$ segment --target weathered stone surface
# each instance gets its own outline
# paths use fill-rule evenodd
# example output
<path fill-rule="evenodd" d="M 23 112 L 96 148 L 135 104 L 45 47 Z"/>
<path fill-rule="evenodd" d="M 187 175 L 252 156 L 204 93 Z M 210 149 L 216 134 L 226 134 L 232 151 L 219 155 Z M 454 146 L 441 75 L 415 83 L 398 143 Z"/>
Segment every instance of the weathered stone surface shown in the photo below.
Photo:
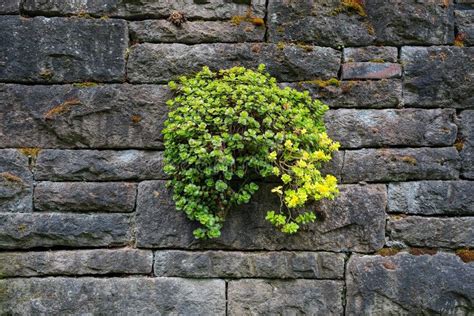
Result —
<path fill-rule="evenodd" d="M 326 125 L 329 136 L 340 142 L 342 147 L 349 148 L 392 146 L 435 146 L 452 145 L 456 139 L 457 131 L 457 127 L 453 122 L 453 118 L 455 114 L 454 109 L 449 109 L 443 110 L 439 109 L 431 110 L 414 109 L 386 110 L 364 110 L 341 109 L 328 111 L 325 116 Z"/>
<path fill-rule="evenodd" d="M 189 44 L 206 43 L 225 42 L 229 43 L 236 42 L 251 42 L 264 41 L 265 33 L 265 26 L 257 26 L 253 23 L 243 22 L 237 25 L 228 21 L 190 21 L 183 24 L 179 27 L 166 20 L 145 20 L 143 21 L 130 22 L 129 26 L 132 40 L 140 42 L 169 43 L 184 43 Z"/>
<path fill-rule="evenodd" d="M 474 104 L 474 97 L 472 93 L 474 89 L 474 69 L 471 64 L 474 59 L 474 47 L 463 48 L 457 47 L 402 47 L 401 54 L 401 59 L 404 66 L 404 101 L 405 105 L 417 107 L 442 107 L 465 108 L 472 108 Z"/>
<path fill-rule="evenodd" d="M 14 149 L 0 149 L 0 212 L 32 212 L 32 206 L 33 177 L 28 165 L 28 158 L 19 151 Z"/>
<path fill-rule="evenodd" d="M 474 182 L 458 180 L 459 181 L 425 181 L 417 182 L 395 183 L 389 184 L 388 189 L 388 212 L 412 214 L 433 215 L 440 214 L 474 215 Z"/>
<path fill-rule="evenodd" d="M 305 278 L 342 279 L 344 274 L 344 254 L 340 254 L 325 252 L 233 252 L 215 251 L 195 252 L 174 250 L 155 251 L 154 273 L 158 276 L 169 276 L 199 278 L 211 278 L 215 277 L 234 278 Z"/>
<path fill-rule="evenodd" d="M 0 276 L 5 277 L 23 276 L 28 277 L 34 276 L 57 275 L 90 275 L 121 274 L 148 274 L 152 272 L 153 255 L 151 250 L 124 249 L 104 250 L 106 249 L 87 250 L 56 251 L 38 252 L 4 252 L 0 253 Z"/>
<path fill-rule="evenodd" d="M 390 257 L 372 256 L 354 256 L 349 260 L 347 278 L 347 300 L 346 311 L 347 315 L 426 315 L 430 314 L 451 315 L 468 315 L 472 312 L 474 305 L 474 283 L 466 280 L 474 280 L 474 265 L 463 263 L 455 254 L 439 253 L 432 256 L 427 255 L 415 256 L 405 253 L 401 253 Z"/>
<path fill-rule="evenodd" d="M 129 0 L 100 0 L 90 1 L 60 0 L 50 0 L 46 1 L 38 0 L 25 0 L 22 4 L 22 9 L 26 12 L 35 14 L 54 15 L 65 15 L 86 13 L 95 16 L 104 16 L 134 18 L 167 18 L 174 11 L 182 12 L 187 18 L 194 19 L 229 19 L 234 16 L 242 15 L 245 16 L 250 8 L 253 15 L 263 17 L 265 13 L 265 0 L 210 0 L 186 0 L 174 1 L 140 0 L 131 1 Z"/>
<path fill-rule="evenodd" d="M 96 214 L 92 215 L 82 214 L 60 214 L 56 213 L 42 214 L 5 214 L 0 214 L 0 249 L 23 249 L 41 247 L 65 246 L 72 247 L 91 247 L 124 245 L 130 242 L 130 219 L 127 215 L 117 214 Z"/>
<path fill-rule="evenodd" d="M 136 191 L 137 185 L 132 183 L 123 183 L 117 182 L 105 183 L 83 182 L 40 182 L 36 184 L 34 195 L 34 201 L 35 209 L 43 211 L 69 211 L 88 212 L 92 211 L 107 212 L 132 212 L 134 208 Z"/>
<path fill-rule="evenodd" d="M 2 0 L 2 1 L 0 4 L 0 15 L 3 14 L 18 14 L 19 12 L 20 0 Z"/>
<path fill-rule="evenodd" d="M 383 181 L 430 180 L 456 179 L 459 175 L 460 162 L 459 155 L 454 147 L 447 148 L 419 148 L 397 149 L 366 149 L 346 151 L 344 165 L 342 173 L 343 182 L 348 183 L 352 183 L 362 181 L 376 182 Z"/>
<path fill-rule="evenodd" d="M 289 281 L 267 280 L 260 280 L 246 280 L 230 281 L 228 285 L 228 315 L 261 315 L 265 314 L 274 315 L 343 315 L 342 297 L 343 283 L 340 281 L 326 280 L 295 280 Z"/>
<path fill-rule="evenodd" d="M 458 32 L 458 36 L 462 37 L 462 43 L 467 46 L 471 46 L 474 45 L 474 10 L 455 10 L 455 17 L 456 27 Z"/>
<path fill-rule="evenodd" d="M 269 223 L 265 219 L 265 215 L 268 210 L 278 208 L 280 202 L 277 196 L 269 192 L 273 185 L 263 184 L 250 203 L 230 212 L 222 230 L 222 236 L 217 239 L 202 241 L 195 240 L 192 234 L 195 225 L 186 218 L 184 213 L 175 210 L 169 191 L 165 188 L 165 181 L 148 181 L 140 183 L 138 192 L 136 225 L 138 247 L 170 248 L 168 247 L 254 250 L 326 250 L 339 251 L 352 250 L 360 252 L 367 252 L 376 250 L 382 247 L 384 240 L 386 190 L 384 185 L 368 185 L 364 186 L 350 185 L 340 187 L 341 195 L 334 201 L 326 201 L 318 205 L 316 209 L 320 220 L 297 234 L 289 236 L 279 232 Z"/>
<path fill-rule="evenodd" d="M 125 77 L 125 56 L 128 45 L 128 35 L 126 22 L 119 20 L 75 19 L 37 17 L 28 19 L 21 18 L 17 16 L 9 16 L 0 18 L 0 43 L 0 80 L 12 82 L 60 82 L 91 81 L 108 82 L 123 81 Z"/>
<path fill-rule="evenodd" d="M 325 78 L 336 77 L 339 69 L 340 59 L 340 51 L 325 47 L 302 47 L 295 45 L 290 45 L 280 48 L 273 44 L 252 43 L 228 44 L 202 44 L 189 46 L 182 44 L 152 44 L 146 43 L 133 46 L 128 61 L 128 78 L 135 83 L 149 83 L 164 82 L 183 74 L 188 74 L 199 70 L 204 66 L 208 66 L 214 69 L 224 69 L 239 65 L 252 68 L 256 68 L 259 64 L 266 64 L 268 72 L 281 81 L 295 81 L 312 79 L 320 77 Z"/>
<path fill-rule="evenodd" d="M 0 84 L 0 146 L 10 147 L 71 148 L 162 148 L 162 140 L 161 131 L 168 112 L 165 103 L 171 96 L 170 92 L 165 86 L 145 85 L 102 85 L 84 88 L 80 88 L 75 85 L 34 85 Z"/>
<path fill-rule="evenodd" d="M 398 50 L 396 47 L 374 46 L 369 46 L 367 47 L 354 47 L 344 48 L 343 53 L 344 62 L 392 62 L 396 63 L 398 58 Z"/>
<path fill-rule="evenodd" d="M 353 62 L 351 63 L 347 63 L 342 65 L 342 79 L 379 79 L 400 78 L 402 70 L 400 64 L 392 63 L 366 62 Z"/>
<path fill-rule="evenodd" d="M 36 278 L 5 280 L 0 280 L 0 309 L 3 313 L 17 315 L 29 315 L 44 314 L 53 315 L 60 314 L 89 315 L 93 314 L 122 315 L 161 315 L 165 314 L 178 315 L 225 315 L 225 282 L 221 280 L 189 280 L 177 278 L 145 278 L 141 277 L 119 278 L 61 278 Z"/>
<path fill-rule="evenodd" d="M 401 106 L 402 92 L 402 85 L 401 80 L 395 79 L 384 79 L 380 80 L 348 81 L 339 81 L 338 85 L 327 84 L 323 81 L 306 81 L 295 83 L 286 83 L 282 85 L 288 85 L 299 90 L 309 91 L 312 97 L 319 99 L 333 108 L 392 108 Z"/>
<path fill-rule="evenodd" d="M 332 155 L 332 159 L 328 162 L 322 165 L 322 167 L 320 170 L 323 175 L 331 174 L 335 176 L 340 182 L 341 178 L 341 177 L 344 159 L 344 151 L 340 151 L 334 152 Z"/>
<path fill-rule="evenodd" d="M 459 139 L 457 143 L 461 149 L 460 153 L 462 161 L 462 175 L 469 179 L 474 179 L 474 110 L 469 110 L 461 112 L 459 116 L 459 124 L 460 128 L 459 135 Z"/>
<path fill-rule="evenodd" d="M 406 245 L 418 247 L 449 248 L 474 247 L 474 217 L 438 218 L 433 218 L 416 216 L 400 217 L 394 216 L 389 218 L 387 226 L 387 232 L 392 240 L 404 242 Z"/>
<path fill-rule="evenodd" d="M 36 180 L 67 181 L 73 181 L 77 180 L 86 181 L 104 181 L 127 180 L 164 179 L 166 177 L 162 169 L 163 163 L 163 156 L 162 152 L 156 151 L 149 151 L 127 150 L 120 151 L 100 150 L 58 150 L 53 149 L 40 151 L 36 165 L 35 174 Z"/>

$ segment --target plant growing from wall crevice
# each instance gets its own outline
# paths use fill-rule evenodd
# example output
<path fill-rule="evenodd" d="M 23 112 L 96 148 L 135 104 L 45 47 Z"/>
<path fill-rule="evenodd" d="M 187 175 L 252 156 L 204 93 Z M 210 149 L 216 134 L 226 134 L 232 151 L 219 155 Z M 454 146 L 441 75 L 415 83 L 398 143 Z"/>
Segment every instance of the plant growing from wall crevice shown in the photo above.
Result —
<path fill-rule="evenodd" d="M 169 87 L 175 91 L 175 97 L 167 102 L 170 112 L 163 131 L 165 148 L 165 172 L 172 177 L 168 183 L 173 189 L 173 197 L 177 209 L 186 213 L 188 218 L 201 224 L 194 232 L 196 238 L 218 238 L 227 213 L 236 205 L 248 203 L 259 187 L 253 179 L 260 177 L 278 177 L 279 181 L 271 191 L 280 197 L 280 208 L 267 211 L 266 219 L 284 233 L 293 234 L 302 226 L 315 221 L 316 216 L 308 207 L 311 202 L 323 199 L 333 199 L 338 193 L 336 178 L 332 175 L 324 175 L 319 171 L 322 165 L 330 160 L 333 152 L 339 149 L 339 144 L 328 137 L 325 131 L 323 116 L 328 107 L 319 100 L 313 100 L 307 92 L 301 92 L 288 87 L 280 89 L 275 79 L 265 72 L 265 65 L 260 65 L 256 71 L 239 67 L 213 72 L 206 67 L 193 76 L 181 76 L 178 83 L 170 82 Z"/>

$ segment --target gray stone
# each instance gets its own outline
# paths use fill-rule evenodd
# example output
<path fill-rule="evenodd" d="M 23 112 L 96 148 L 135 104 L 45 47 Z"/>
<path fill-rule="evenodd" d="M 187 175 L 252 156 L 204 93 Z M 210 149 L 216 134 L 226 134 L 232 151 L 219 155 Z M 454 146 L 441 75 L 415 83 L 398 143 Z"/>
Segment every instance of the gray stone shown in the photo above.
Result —
<path fill-rule="evenodd" d="M 460 154 L 462 161 L 462 175 L 469 179 L 474 179 L 474 110 L 468 110 L 462 112 L 459 116 L 459 124 L 460 128 L 459 133 L 459 138 L 457 144 L 459 149 L 461 149 Z"/>
<path fill-rule="evenodd" d="M 134 208 L 137 185 L 132 183 L 125 183 L 115 182 L 109 183 L 79 182 L 38 182 L 35 188 L 34 197 L 34 203 L 35 209 L 43 211 L 64 211 L 91 212 L 95 211 L 106 212 L 132 212 Z"/>
<path fill-rule="evenodd" d="M 368 62 L 354 62 L 352 63 L 346 63 L 342 65 L 342 79 L 379 79 L 400 78 L 402 71 L 401 65 L 396 63 L 390 63 Z"/>
<path fill-rule="evenodd" d="M 263 17 L 265 13 L 265 0 L 211 0 L 182 0 L 178 1 L 146 0 L 102 0 L 88 1 L 62 0 L 50 0 L 46 1 L 38 0 L 24 0 L 22 4 L 23 11 L 31 14 L 58 15 L 66 15 L 86 13 L 95 16 L 104 16 L 134 18 L 167 18 L 172 12 L 177 11 L 182 12 L 187 18 L 194 19 L 208 19 L 212 20 L 223 19 L 229 19 L 234 16 L 247 15 L 249 10 L 255 16 Z"/>
<path fill-rule="evenodd" d="M 33 175 L 29 168 L 29 161 L 27 157 L 19 151 L 14 149 L 0 149 L 0 213 L 5 212 L 32 212 Z"/>
<path fill-rule="evenodd" d="M 214 251 L 196 252 L 174 250 L 164 250 L 155 252 L 154 274 L 158 276 L 172 276 L 194 278 L 277 278 L 284 279 L 303 278 L 342 279 L 344 274 L 344 267 L 345 255 L 326 252 L 235 252 Z"/>
<path fill-rule="evenodd" d="M 229 43 L 236 42 L 253 42 L 264 41 L 265 33 L 265 26 L 258 26 L 249 22 L 244 22 L 237 24 L 227 21 L 190 21 L 185 23 L 180 26 L 177 26 L 166 20 L 146 20 L 142 21 L 130 22 L 129 26 L 132 40 L 140 42 L 169 43 L 182 43 L 191 44 L 206 43 L 225 42 Z"/>
<path fill-rule="evenodd" d="M 416 216 L 401 217 L 397 216 L 393 216 L 389 218 L 387 226 L 387 232 L 391 239 L 395 241 L 400 241 L 410 246 L 420 247 L 445 248 L 449 248 L 474 247 L 474 217 L 433 218 Z"/>
<path fill-rule="evenodd" d="M 0 310 L 4 313 L 14 315 L 62 315 L 66 314 L 75 315 L 183 315 L 224 315 L 226 303 L 225 294 L 225 282 L 221 280 L 191 280 L 176 278 L 148 278 L 140 277 L 118 278 L 61 278 L 36 278 L 4 280 L 0 280 Z"/>
<path fill-rule="evenodd" d="M 34 85 L 0 84 L 0 146 L 9 147 L 74 148 L 162 148 L 162 140 L 161 131 L 163 127 L 163 123 L 167 116 L 167 107 L 164 102 L 172 96 L 167 87 L 151 85 L 102 85 L 80 88 L 82 84 L 72 85 Z"/>
<path fill-rule="evenodd" d="M 474 96 L 472 92 L 474 89 L 474 69 L 471 62 L 474 58 L 474 47 L 463 48 L 457 47 L 402 47 L 401 54 L 401 59 L 404 66 L 404 101 L 405 105 L 415 107 L 437 107 L 470 108 L 474 107 Z"/>
<path fill-rule="evenodd" d="M 474 305 L 474 283 L 467 281 L 474 279 L 474 265 L 463 263 L 456 255 L 444 253 L 433 255 L 414 256 L 406 253 L 402 253 L 388 257 L 374 256 L 352 256 L 348 263 L 347 284 L 347 296 L 346 315 L 471 315 Z"/>
<path fill-rule="evenodd" d="M 150 274 L 152 270 L 153 255 L 151 251 L 125 248 L 109 250 L 102 249 L 90 250 L 54 251 L 40 252 L 4 252 L 0 253 L 0 277 L 16 277 L 21 276 L 25 277 L 53 275 L 94 275 L 117 274 Z"/>
<path fill-rule="evenodd" d="M 459 155 L 453 146 L 448 148 L 415 148 L 371 149 L 351 150 L 345 151 L 345 159 L 342 174 L 342 180 L 346 183 L 353 183 L 361 181 L 375 182 L 417 180 L 442 180 L 457 179 L 459 175 L 460 163 Z"/>
<path fill-rule="evenodd" d="M 208 66 L 213 69 L 224 69 L 239 65 L 255 69 L 260 64 L 266 64 L 268 72 L 281 81 L 297 81 L 318 78 L 327 78 L 336 77 L 339 69 L 340 59 L 340 52 L 326 47 L 302 47 L 295 45 L 288 45 L 279 48 L 277 45 L 260 43 L 220 44 L 201 44 L 192 46 L 181 44 L 152 44 L 146 43 L 133 46 L 128 61 L 128 79 L 134 83 L 149 83 L 164 82 L 184 74 L 189 74 L 199 70 L 204 66 Z"/>
<path fill-rule="evenodd" d="M 289 281 L 273 280 L 244 280 L 230 281 L 228 284 L 228 314 L 233 315 L 343 315 L 342 294 L 343 296 L 343 282 L 330 280 L 293 280 Z"/>
<path fill-rule="evenodd" d="M 463 45 L 470 46 L 474 46 L 474 10 L 455 10 L 455 21 L 459 39 L 462 41 Z"/>
<path fill-rule="evenodd" d="M 333 152 L 332 157 L 332 159 L 328 162 L 322 165 L 322 167 L 320 170 L 321 174 L 325 175 L 330 174 L 334 175 L 340 182 L 341 178 L 341 177 L 344 160 L 344 151 L 336 151 L 338 152 Z"/>
<path fill-rule="evenodd" d="M 395 183 L 389 184 L 388 189 L 388 212 L 412 214 L 431 215 L 444 214 L 467 215 L 474 215 L 474 182 L 458 180 L 459 181 L 425 181 L 417 182 Z"/>
<path fill-rule="evenodd" d="M 104 181 L 127 180 L 164 179 L 166 177 L 162 169 L 163 165 L 163 153 L 158 151 L 149 151 L 127 150 L 120 151 L 100 150 L 60 150 L 52 149 L 41 151 L 38 157 L 35 172 L 36 180 L 66 181 Z"/>
<path fill-rule="evenodd" d="M 262 184 L 260 189 L 250 203 L 234 210 L 230 211 L 223 228 L 221 238 L 201 241 L 194 239 L 192 232 L 196 225 L 186 218 L 185 214 L 175 210 L 169 189 L 166 190 L 165 181 L 148 181 L 140 183 L 138 192 L 136 225 L 137 235 L 137 246 L 148 248 L 197 248 L 255 250 L 317 250 L 370 252 L 382 247 L 384 240 L 386 196 L 386 190 L 384 185 L 344 185 L 340 187 L 341 194 L 336 200 L 322 202 L 314 207 L 319 220 L 294 235 L 288 235 L 281 233 L 265 220 L 265 215 L 268 210 L 276 209 L 280 204 L 278 197 L 269 190 L 275 186 L 270 184 Z"/>
<path fill-rule="evenodd" d="M 398 50 L 396 47 L 374 46 L 369 46 L 367 47 L 354 47 L 344 48 L 343 53 L 344 62 L 392 62 L 396 63 L 398 59 Z"/>
<path fill-rule="evenodd" d="M 130 219 L 127 215 L 117 214 L 60 214 L 56 213 L 34 214 L 26 214 L 22 213 L 8 214 L 4 213 L 0 215 L 0 249 L 22 249 L 42 247 L 42 248 L 58 246 L 77 247 L 92 247 L 125 245 L 130 243 Z"/>
<path fill-rule="evenodd" d="M 325 114 L 326 126 L 330 137 L 340 142 L 343 148 L 379 147 L 386 146 L 448 146 L 453 144 L 456 138 L 457 132 L 457 127 L 453 122 L 455 111 L 452 109 L 440 110 L 442 109 L 428 110 L 417 109 L 383 110 L 366 110 L 340 109 L 338 110 L 331 110 Z"/>
<path fill-rule="evenodd" d="M 0 70 L 0 80 L 11 82 L 47 82 L 52 83 L 63 82 L 86 81 L 113 82 L 125 80 L 125 56 L 128 45 L 128 35 L 126 22 L 119 20 L 77 19 L 53 18 L 38 17 L 25 19 L 18 16 L 6 16 L 0 19 Z"/>
<path fill-rule="evenodd" d="M 0 15 L 3 14 L 19 14 L 20 0 L 2 0 L 2 1 L 0 4 Z"/>

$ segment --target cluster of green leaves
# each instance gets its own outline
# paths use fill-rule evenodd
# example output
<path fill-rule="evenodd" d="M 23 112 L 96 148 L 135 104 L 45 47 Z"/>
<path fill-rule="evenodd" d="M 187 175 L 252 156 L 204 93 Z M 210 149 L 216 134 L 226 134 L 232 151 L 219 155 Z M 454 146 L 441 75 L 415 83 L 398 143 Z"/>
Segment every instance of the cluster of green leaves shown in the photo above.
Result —
<path fill-rule="evenodd" d="M 288 87 L 283 89 L 278 86 L 276 80 L 266 73 L 264 64 L 255 71 L 239 67 L 213 72 L 206 67 L 194 76 L 180 77 L 178 83 L 170 81 L 169 85 L 175 92 L 175 97 L 167 102 L 170 112 L 163 131 L 165 147 L 165 172 L 171 176 L 169 184 L 173 189 L 173 197 L 177 209 L 185 212 L 189 219 L 199 222 L 200 226 L 193 232 L 196 238 L 218 238 L 226 215 L 232 206 L 248 203 L 255 192 L 259 189 L 258 185 L 250 180 L 259 177 L 278 177 L 281 181 L 272 191 L 280 197 L 280 206 L 278 210 L 268 210 L 266 219 L 283 232 L 291 234 L 297 232 L 300 226 L 313 222 L 317 219 L 313 211 L 305 210 L 311 201 L 316 201 L 324 198 L 333 199 L 337 194 L 336 178 L 331 175 L 322 175 L 319 170 L 322 164 L 331 159 L 331 153 L 338 149 L 339 144 L 329 139 L 325 131 L 323 116 L 328 107 L 318 100 L 312 100 L 307 92 L 303 93 Z"/>

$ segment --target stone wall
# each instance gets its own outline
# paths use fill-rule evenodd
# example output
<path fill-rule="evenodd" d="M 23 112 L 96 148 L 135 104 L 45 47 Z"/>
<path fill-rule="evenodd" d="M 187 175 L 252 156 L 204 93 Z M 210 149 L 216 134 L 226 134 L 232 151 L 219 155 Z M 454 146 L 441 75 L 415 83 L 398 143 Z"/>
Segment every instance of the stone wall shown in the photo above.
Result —
<path fill-rule="evenodd" d="M 231 315 L 268 314 L 355 315 L 474 314 L 474 75 L 474 2 L 470 0 L 315 0 L 1 0 L 0 9 L 0 315 L 139 314 Z M 264 213 L 275 201 L 265 185 L 250 204 L 230 214 L 220 239 L 199 243 L 192 238 L 192 225 L 173 207 L 162 170 L 163 143 L 160 133 L 166 114 L 165 102 L 170 94 L 164 83 L 177 76 L 195 71 L 205 64 L 217 69 L 240 65 L 252 67 L 262 63 L 284 85 L 307 90 L 331 106 L 326 118 L 329 132 L 343 147 L 327 169 L 339 177 L 341 194 L 336 201 L 322 203 L 317 207 L 321 220 L 299 234 L 285 237 L 264 221 Z M 183 12 L 187 19 L 179 28 L 166 19 L 175 11 Z"/>

